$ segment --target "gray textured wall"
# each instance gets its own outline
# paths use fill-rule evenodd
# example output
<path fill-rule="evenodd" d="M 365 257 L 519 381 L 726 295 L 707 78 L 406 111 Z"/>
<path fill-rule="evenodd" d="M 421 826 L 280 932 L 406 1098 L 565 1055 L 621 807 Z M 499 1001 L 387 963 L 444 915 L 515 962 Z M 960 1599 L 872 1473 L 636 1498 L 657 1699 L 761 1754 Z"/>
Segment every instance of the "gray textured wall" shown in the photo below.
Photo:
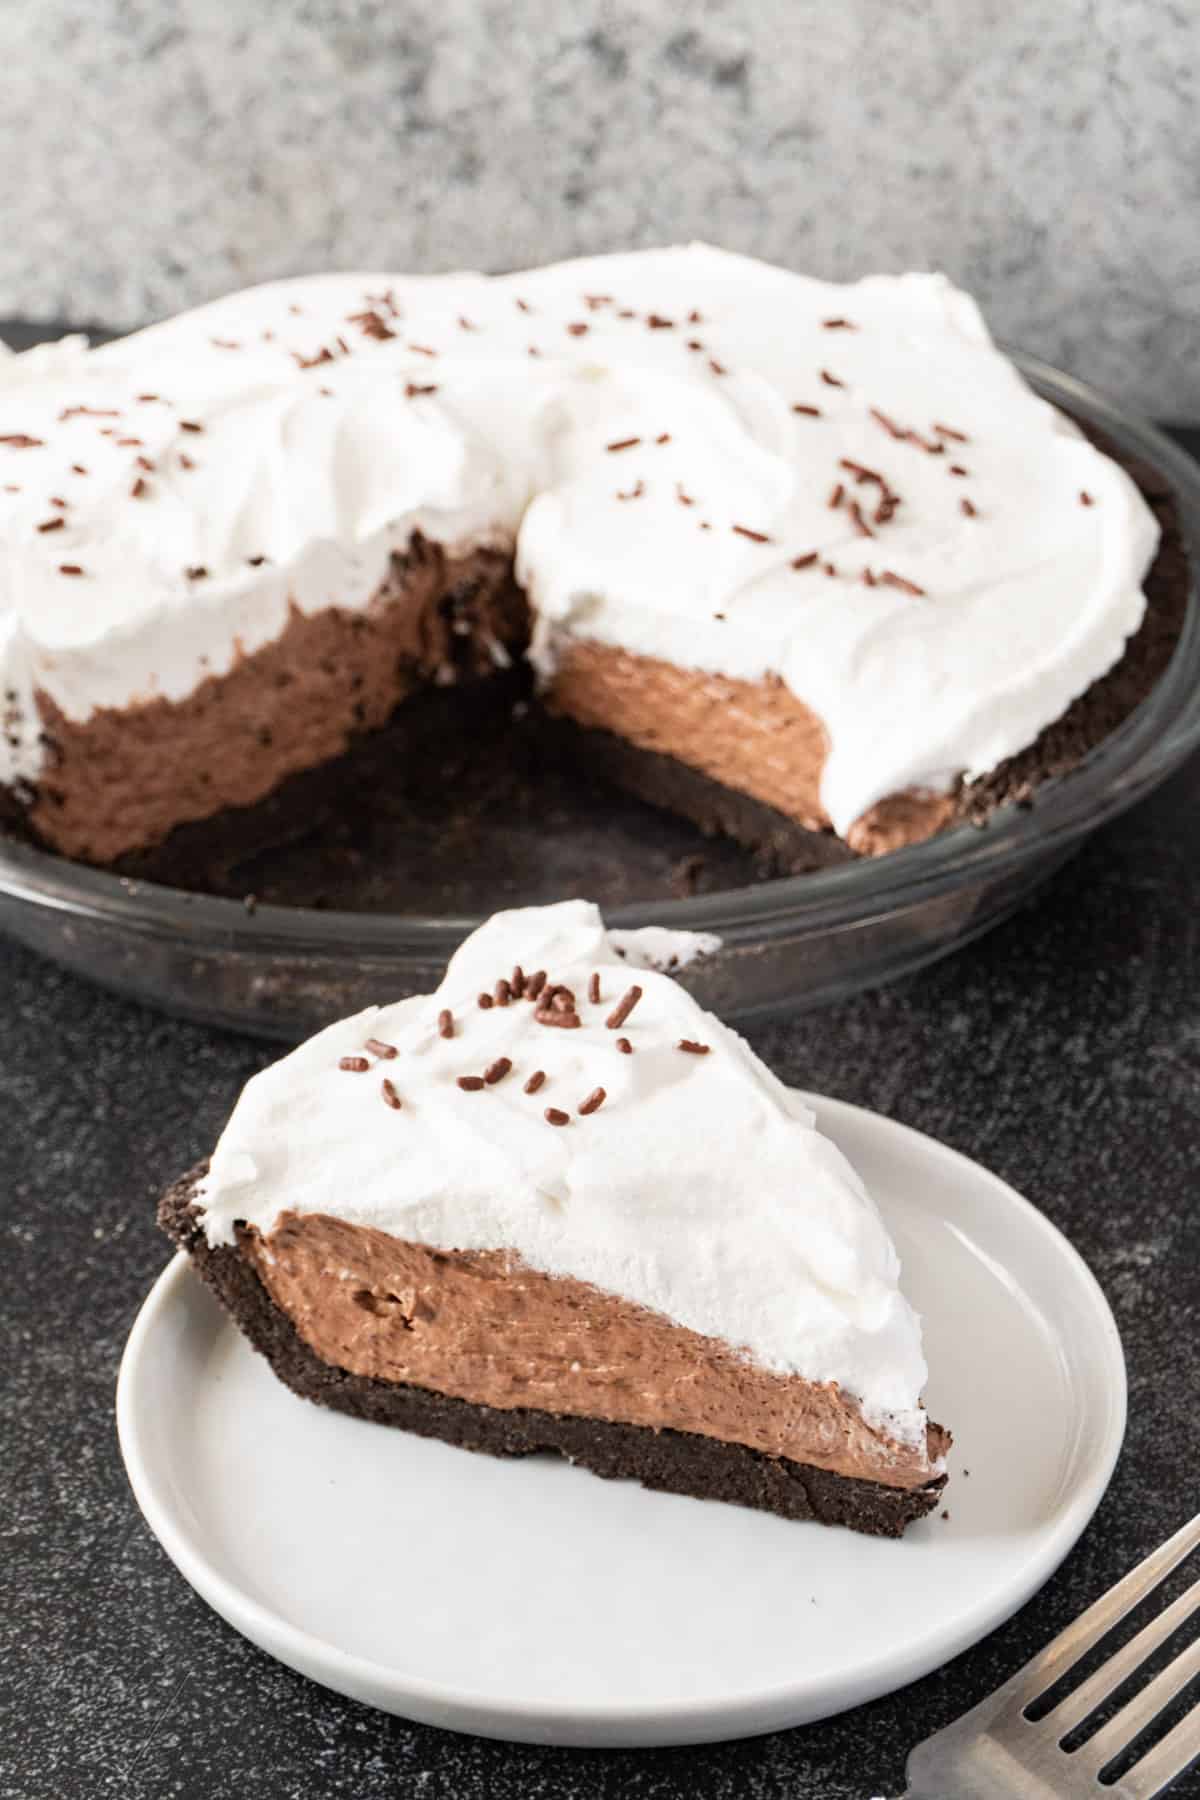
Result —
<path fill-rule="evenodd" d="M 826 275 L 846 277 L 875 268 L 939 265 L 977 292 L 1001 334 L 1165 417 L 1200 416 L 1200 3 L 1182 0 L 484 0 L 0 0 L 0 312 L 135 324 L 258 278 L 334 266 L 491 267 L 697 235 Z"/>

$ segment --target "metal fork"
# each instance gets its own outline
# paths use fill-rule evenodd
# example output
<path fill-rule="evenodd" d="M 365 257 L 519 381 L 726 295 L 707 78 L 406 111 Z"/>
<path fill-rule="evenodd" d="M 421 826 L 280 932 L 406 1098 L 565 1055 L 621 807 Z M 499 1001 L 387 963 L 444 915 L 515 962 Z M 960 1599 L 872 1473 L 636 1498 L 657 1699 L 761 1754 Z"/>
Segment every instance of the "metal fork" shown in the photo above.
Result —
<path fill-rule="evenodd" d="M 956 1722 L 916 1747 L 908 1758 L 906 1800 L 1099 1800 L 1150 1800 L 1163 1793 L 1200 1758 L 1200 1701 L 1114 1785 L 1100 1784 L 1100 1773 L 1130 1746 L 1200 1672 L 1200 1638 L 1191 1643 L 1080 1746 L 1067 1752 L 1061 1742 L 1089 1719 L 1200 1606 L 1200 1578 L 1035 1723 L 1025 1713 L 1200 1545 L 1200 1514 L 1100 1598 L 1007 1683 Z"/>

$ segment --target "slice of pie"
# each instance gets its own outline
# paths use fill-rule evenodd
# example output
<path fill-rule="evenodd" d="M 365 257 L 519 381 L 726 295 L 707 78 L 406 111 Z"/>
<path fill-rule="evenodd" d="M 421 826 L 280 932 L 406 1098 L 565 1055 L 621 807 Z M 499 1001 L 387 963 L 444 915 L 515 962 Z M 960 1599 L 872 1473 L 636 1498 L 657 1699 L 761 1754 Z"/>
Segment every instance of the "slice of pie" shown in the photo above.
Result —
<path fill-rule="evenodd" d="M 249 1082 L 208 1164 L 177 1183 L 161 1201 L 160 1220 L 284 1382 L 300 1395 L 345 1412 L 504 1457 L 553 1450 L 603 1476 L 635 1478 L 647 1486 L 895 1536 L 939 1503 L 950 1435 L 926 1417 L 920 1323 L 900 1289 L 898 1258 L 872 1199 L 804 1103 L 658 965 L 682 966 L 714 941 L 656 930 L 607 933 L 595 906 L 574 901 L 494 915 L 453 957 L 439 991 L 342 1019 Z"/>

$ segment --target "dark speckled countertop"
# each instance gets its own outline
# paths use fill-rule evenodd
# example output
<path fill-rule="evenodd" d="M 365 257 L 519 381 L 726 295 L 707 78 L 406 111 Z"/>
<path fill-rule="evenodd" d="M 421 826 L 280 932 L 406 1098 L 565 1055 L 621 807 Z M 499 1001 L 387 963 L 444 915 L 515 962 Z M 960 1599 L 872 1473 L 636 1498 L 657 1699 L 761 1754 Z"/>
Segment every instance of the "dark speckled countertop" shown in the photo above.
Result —
<path fill-rule="evenodd" d="M 515 1747 L 441 1733 L 349 1703 L 275 1664 L 232 1631 L 192 1593 L 143 1525 L 123 1474 L 112 1420 L 119 1354 L 139 1303 L 168 1255 L 152 1219 L 158 1188 L 210 1147 L 242 1082 L 275 1054 L 266 1046 L 145 1012 L 0 944 L 5 1001 L 0 1036 L 0 1291 L 5 1339 L 0 1423 L 0 1800 L 166 1800 L 395 1800 L 601 1800 L 857 1800 L 900 1793 L 907 1747 L 973 1704 L 1196 1507 L 1200 1455 L 1200 1228 L 1193 1190 L 1200 1149 L 1200 762 L 1193 762 L 1155 797 L 1096 836 L 1031 906 L 980 943 L 922 974 L 822 1013 L 755 1030 L 753 1043 L 785 1079 L 876 1108 L 977 1157 L 1033 1199 L 1082 1249 L 1114 1304 L 1130 1373 L 1130 1434 L 1111 1489 L 1080 1544 L 1041 1594 L 987 1641 L 907 1691 L 830 1722 L 753 1741 L 692 1750 L 610 1753 Z"/>

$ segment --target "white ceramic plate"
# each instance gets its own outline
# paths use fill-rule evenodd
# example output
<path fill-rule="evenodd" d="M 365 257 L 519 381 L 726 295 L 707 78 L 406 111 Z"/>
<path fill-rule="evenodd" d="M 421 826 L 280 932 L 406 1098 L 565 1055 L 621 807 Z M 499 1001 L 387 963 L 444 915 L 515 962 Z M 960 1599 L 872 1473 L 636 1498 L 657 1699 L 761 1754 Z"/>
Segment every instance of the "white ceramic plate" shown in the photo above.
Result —
<path fill-rule="evenodd" d="M 444 1727 L 526 1741 L 615 1746 L 694 1742 L 761 1732 L 821 1718 L 909 1683 L 979 1639 L 1036 1592 L 1080 1535 L 1106 1487 L 1123 1437 L 1126 1393 L 1123 1351 L 1105 1298 L 1076 1252 L 1031 1205 L 986 1171 L 930 1139 L 844 1103 L 813 1099 L 822 1124 L 864 1175 L 900 1248 L 908 1291 L 924 1318 L 930 1374 L 928 1408 L 956 1433 L 946 1507 L 895 1543 L 604 1481 L 550 1458 L 507 1463 L 323 1411 L 284 1390 L 178 1256 L 155 1285 L 134 1325 L 121 1370 L 116 1410 L 126 1467 L 147 1522 L 187 1580 L 235 1628 L 285 1664 L 360 1701 Z"/>

